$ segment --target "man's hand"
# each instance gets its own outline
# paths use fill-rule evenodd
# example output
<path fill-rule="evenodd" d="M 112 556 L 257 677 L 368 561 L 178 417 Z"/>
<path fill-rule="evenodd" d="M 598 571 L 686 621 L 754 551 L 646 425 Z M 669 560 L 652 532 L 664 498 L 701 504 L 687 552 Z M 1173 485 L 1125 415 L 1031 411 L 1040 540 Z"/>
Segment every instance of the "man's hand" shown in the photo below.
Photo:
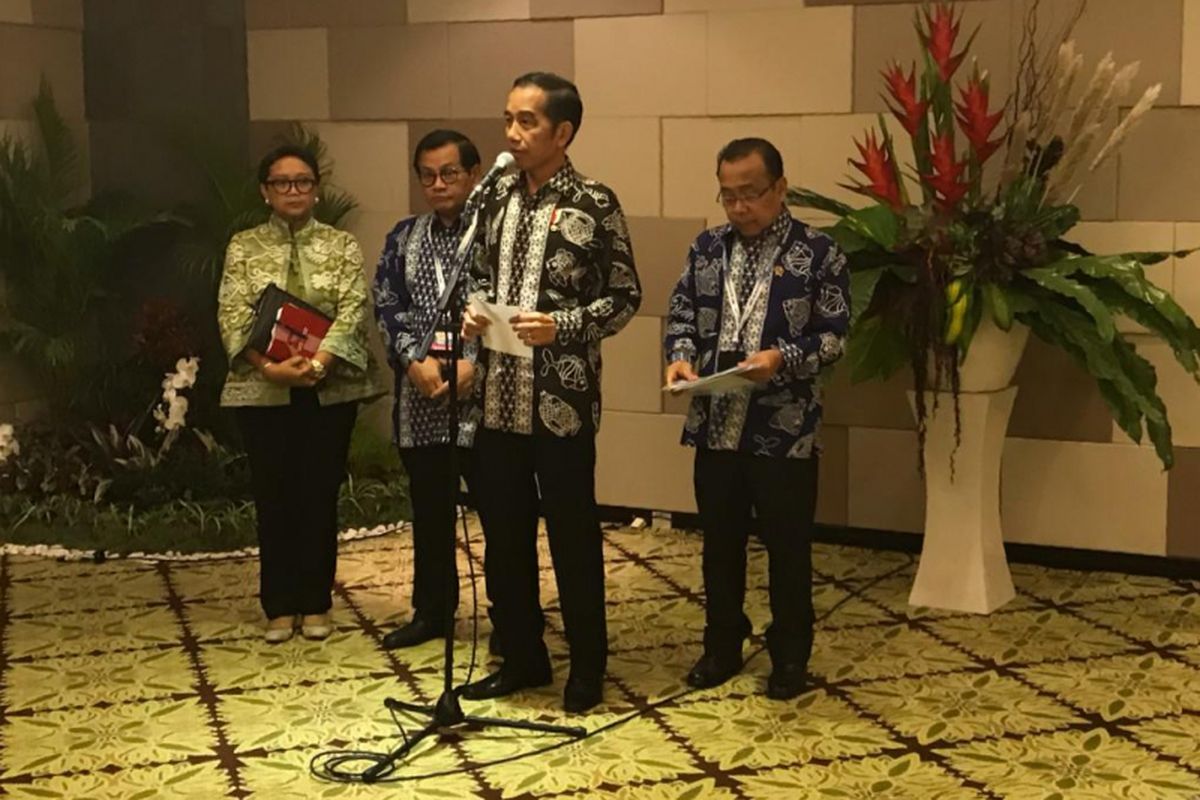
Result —
<path fill-rule="evenodd" d="M 407 370 L 407 377 L 416 389 L 426 398 L 432 398 L 437 396 L 446 389 L 446 384 L 441 375 L 441 365 L 438 359 L 433 357 L 426 357 L 425 359 L 411 362 Z"/>
<path fill-rule="evenodd" d="M 457 395 L 459 399 L 468 395 L 472 388 L 475 375 L 475 365 L 465 359 L 460 359 L 457 363 Z M 437 398 L 447 395 L 451 386 L 448 381 L 444 381 L 441 385 L 430 397 Z"/>
<path fill-rule="evenodd" d="M 282 362 L 266 362 L 260 368 L 263 375 L 272 384 L 289 387 L 310 387 L 316 385 L 318 380 L 314 373 L 309 359 L 302 356 L 294 356 Z"/>
<path fill-rule="evenodd" d="M 524 343 L 531 346 L 543 346 L 551 344 L 555 339 L 557 331 L 556 320 L 549 314 L 538 312 L 523 312 L 511 317 L 509 321 L 520 340 Z"/>
<path fill-rule="evenodd" d="M 472 341 L 481 336 L 491 323 L 491 318 L 475 312 L 469 304 L 464 311 L 463 317 L 462 334 L 463 338 L 467 340 Z"/>
<path fill-rule="evenodd" d="M 666 367 L 665 376 L 665 382 L 668 387 L 680 381 L 693 381 L 699 379 L 689 361 L 680 360 L 671 363 Z"/>
<path fill-rule="evenodd" d="M 737 365 L 741 367 L 750 367 L 749 371 L 742 376 L 759 383 L 765 383 L 772 379 L 783 365 L 782 352 L 775 348 L 755 352 Z"/>

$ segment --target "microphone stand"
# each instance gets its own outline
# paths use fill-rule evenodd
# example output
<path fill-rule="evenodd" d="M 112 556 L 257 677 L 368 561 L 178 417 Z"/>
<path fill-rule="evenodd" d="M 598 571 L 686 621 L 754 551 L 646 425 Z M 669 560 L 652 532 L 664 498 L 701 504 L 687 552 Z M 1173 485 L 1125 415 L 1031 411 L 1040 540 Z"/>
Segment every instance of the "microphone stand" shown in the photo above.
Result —
<path fill-rule="evenodd" d="M 392 711 L 402 711 L 428 716 L 429 722 L 382 759 L 364 771 L 362 776 L 365 783 L 376 782 L 395 769 L 395 765 L 409 754 L 419 742 L 431 735 L 461 725 L 506 728 L 556 734 L 578 738 L 586 736 L 588 731 L 581 727 L 468 715 L 462 711 L 458 691 L 453 684 L 455 617 L 446 613 L 444 636 L 443 691 L 433 706 L 386 698 L 385 707 Z M 437 331 L 445 331 L 450 342 L 448 403 L 449 407 L 447 432 L 449 437 L 451 478 L 455 483 L 454 494 L 457 498 L 459 477 L 458 450 L 458 432 L 459 426 L 457 365 L 461 355 L 461 320 L 463 311 L 462 294 L 458 286 L 464 278 L 463 270 L 475 236 L 484 190 L 482 182 L 478 192 L 471 195 L 463 211 L 463 216 L 469 223 L 457 248 L 448 280 L 438 302 L 436 313 L 437 323 L 427 332 L 417 350 L 414 361 L 427 357 Z M 455 536 L 450 536 L 443 545 L 448 550 L 443 578 L 447 610 L 454 595 L 453 566 L 456 555 Z"/>

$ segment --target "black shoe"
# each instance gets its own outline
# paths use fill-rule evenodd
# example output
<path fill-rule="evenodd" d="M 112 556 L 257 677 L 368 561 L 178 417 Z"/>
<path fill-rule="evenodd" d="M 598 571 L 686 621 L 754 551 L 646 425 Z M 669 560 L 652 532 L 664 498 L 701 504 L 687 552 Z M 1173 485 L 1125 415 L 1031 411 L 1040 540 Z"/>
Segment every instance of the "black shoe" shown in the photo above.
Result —
<path fill-rule="evenodd" d="M 603 698 L 603 683 L 602 678 L 578 678 L 573 676 L 568 679 L 564 691 L 563 707 L 567 713 L 581 713 L 589 710 L 599 704 Z"/>
<path fill-rule="evenodd" d="M 481 700 L 505 696 L 522 689 L 549 685 L 553 678 L 549 662 L 536 669 L 527 671 L 511 667 L 507 664 L 501 666 L 499 670 L 478 681 L 462 686 L 460 693 L 462 698 L 470 700 Z"/>
<path fill-rule="evenodd" d="M 388 633 L 382 640 L 382 646 L 388 650 L 411 647 L 437 638 L 441 638 L 444 634 L 444 626 L 435 625 L 422 617 L 415 617 L 412 621 Z"/>
<path fill-rule="evenodd" d="M 807 669 L 805 664 L 794 662 L 773 669 L 768 679 L 766 695 L 771 699 L 782 700 L 788 700 L 796 697 L 805 691 L 808 679 Z"/>
<path fill-rule="evenodd" d="M 741 657 L 719 657 L 705 653 L 687 675 L 686 680 L 689 686 L 700 689 L 712 688 L 723 684 L 739 672 L 742 666 Z"/>

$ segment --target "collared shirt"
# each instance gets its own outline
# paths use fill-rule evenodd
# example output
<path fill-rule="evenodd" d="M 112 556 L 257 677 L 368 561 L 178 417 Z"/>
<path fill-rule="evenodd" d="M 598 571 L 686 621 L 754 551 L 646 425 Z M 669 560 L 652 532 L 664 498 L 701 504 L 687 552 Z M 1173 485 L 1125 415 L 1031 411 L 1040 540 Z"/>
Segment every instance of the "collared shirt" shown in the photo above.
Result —
<path fill-rule="evenodd" d="M 456 247 L 463 232 L 463 219 L 448 227 L 442 224 L 435 214 L 431 213 L 402 220 L 387 236 L 374 281 L 375 315 L 384 340 L 389 362 L 395 371 L 394 433 L 399 447 L 420 447 L 449 443 L 449 408 L 445 398 L 428 399 L 408 380 L 407 371 L 424 336 L 436 322 L 437 304 L 446 281 L 451 280 Z M 460 401 L 458 445 L 471 446 L 480 411 L 468 393 Z M 475 362 L 478 343 L 464 343 L 463 358 Z M 466 280 L 460 282 L 463 301 L 466 295 Z"/>
<path fill-rule="evenodd" d="M 719 352 L 733 344 L 730 307 L 725 284 L 727 273 L 736 287 L 735 262 L 741 262 L 741 271 L 753 270 L 757 280 L 743 283 L 747 295 L 741 306 L 744 319 L 736 341 L 747 354 L 774 347 L 780 350 L 784 364 L 770 382 L 741 393 L 692 399 L 682 439 L 685 445 L 771 457 L 808 458 L 820 452 L 819 429 L 822 409 L 819 372 L 841 356 L 849 321 L 849 275 L 845 258 L 831 238 L 784 213 L 758 242 L 740 243 L 731 224 L 704 231 L 692 245 L 684 271 L 671 296 L 664 347 L 668 361 L 689 360 L 701 376 L 715 373 Z M 762 281 L 765 289 L 750 303 L 753 287 Z M 758 258 L 749 257 L 758 248 Z"/>
<path fill-rule="evenodd" d="M 475 289 L 497 302 L 550 314 L 556 322 L 556 338 L 550 345 L 535 347 L 532 360 L 484 350 L 480 357 L 486 364 L 483 386 L 483 423 L 487 428 L 514 433 L 565 436 L 596 432 L 600 417 L 601 340 L 620 331 L 635 314 L 641 302 L 641 292 L 624 214 L 614 193 L 604 185 L 578 175 L 569 161 L 531 197 L 527 192 L 524 174 L 502 178 L 485 209 L 484 241 L 473 276 Z"/>
<path fill-rule="evenodd" d="M 254 306 L 263 289 L 271 282 L 286 289 L 335 320 L 320 347 L 337 357 L 326 378 L 317 385 L 317 395 L 322 405 L 373 398 L 386 392 L 369 347 L 370 330 L 366 283 L 362 273 L 362 253 L 352 234 L 311 219 L 296 232 L 274 215 L 268 222 L 235 235 L 228 246 L 218 296 L 218 323 L 230 366 L 221 397 L 222 406 L 277 406 L 290 404 L 290 388 L 269 383 L 242 355 L 254 320 Z"/>

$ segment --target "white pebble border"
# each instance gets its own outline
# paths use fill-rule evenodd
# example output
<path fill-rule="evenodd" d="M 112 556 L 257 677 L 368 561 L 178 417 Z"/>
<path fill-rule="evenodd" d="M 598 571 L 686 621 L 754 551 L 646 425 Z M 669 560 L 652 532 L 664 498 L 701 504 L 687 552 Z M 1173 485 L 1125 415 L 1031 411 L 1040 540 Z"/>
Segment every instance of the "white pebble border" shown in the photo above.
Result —
<path fill-rule="evenodd" d="M 36 545 L 10 544 L 0 545 L 0 555 L 31 556 L 68 561 L 88 561 L 101 562 L 120 558 L 156 562 L 198 562 L 253 557 L 258 555 L 259 547 L 249 547 L 233 551 L 217 552 L 182 553 L 171 551 L 164 553 L 149 553 L 137 552 L 126 554 L 95 550 L 72 549 L 57 545 L 36 544 Z M 404 530 L 410 523 L 402 521 L 396 523 L 380 525 L 373 528 L 349 528 L 338 534 L 338 542 L 348 542 L 372 538 Z"/>

